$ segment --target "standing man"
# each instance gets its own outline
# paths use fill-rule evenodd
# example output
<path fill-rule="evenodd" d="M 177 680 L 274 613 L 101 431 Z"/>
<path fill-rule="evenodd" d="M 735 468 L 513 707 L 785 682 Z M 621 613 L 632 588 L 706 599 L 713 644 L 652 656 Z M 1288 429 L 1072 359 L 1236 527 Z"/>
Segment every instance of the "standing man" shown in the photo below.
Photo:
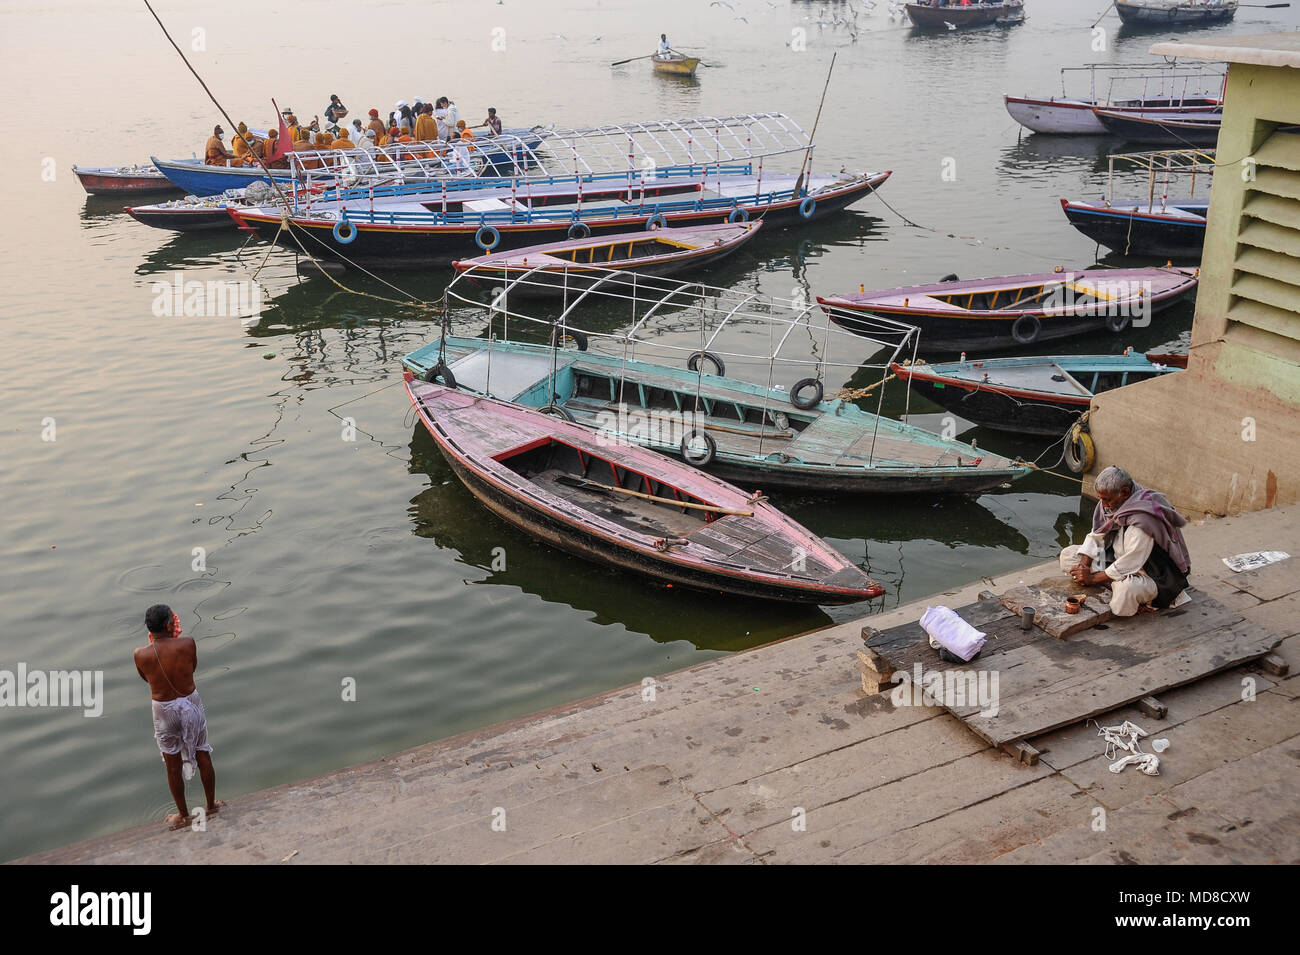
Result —
<path fill-rule="evenodd" d="M 1106 585 L 1112 589 L 1110 608 L 1115 617 L 1126 617 L 1183 603 L 1191 562 L 1181 529 L 1187 522 L 1160 492 L 1140 487 L 1125 470 L 1111 465 L 1102 471 L 1094 482 L 1099 501 L 1093 515 L 1092 529 L 1082 545 L 1067 547 L 1060 554 L 1060 567 L 1082 586 Z"/>
<path fill-rule="evenodd" d="M 189 825 L 191 820 L 185 799 L 185 781 L 193 777 L 196 764 L 205 791 L 207 815 L 216 814 L 225 803 L 215 800 L 215 773 L 210 756 L 212 748 L 207 740 L 206 714 L 194 682 L 194 672 L 197 666 L 197 649 L 193 638 L 183 637 L 178 618 L 167 605 L 157 604 L 146 610 L 145 621 L 149 634 L 149 645 L 135 649 L 133 656 L 137 672 L 150 686 L 155 737 L 166 768 L 169 787 L 178 811 L 165 819 L 172 831 Z"/>
<path fill-rule="evenodd" d="M 502 131 L 502 121 L 498 118 L 496 109 L 490 107 L 487 111 L 487 116 L 482 125 L 484 125 L 491 130 L 491 135 L 500 135 Z"/>

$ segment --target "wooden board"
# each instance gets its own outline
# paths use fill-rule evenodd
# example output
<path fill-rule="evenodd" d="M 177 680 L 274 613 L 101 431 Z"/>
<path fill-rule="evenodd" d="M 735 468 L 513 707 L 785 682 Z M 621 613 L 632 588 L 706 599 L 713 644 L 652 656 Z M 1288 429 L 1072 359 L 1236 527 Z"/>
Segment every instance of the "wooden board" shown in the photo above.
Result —
<path fill-rule="evenodd" d="M 865 678 L 883 669 L 912 674 L 917 663 L 923 672 L 982 671 L 998 677 L 996 714 L 965 701 L 945 700 L 940 703 L 992 746 L 1003 747 L 1082 721 L 1269 654 L 1282 639 L 1200 592 L 1191 603 L 1161 614 L 1112 619 L 1084 632 L 1056 640 L 1037 627 L 1021 631 L 1018 613 L 1010 613 L 994 595 L 954 611 L 989 637 L 980 657 L 959 666 L 941 661 L 918 622 L 880 631 L 863 631 L 868 650 L 858 656 L 866 688 L 874 682 Z"/>
<path fill-rule="evenodd" d="M 1109 588 L 1099 587 L 1081 587 L 1069 577 L 1062 575 L 1047 578 L 1034 584 L 1013 587 L 1001 596 L 1001 602 L 1007 611 L 1019 615 L 1024 607 L 1035 608 L 1034 626 L 1057 639 L 1062 639 L 1110 620 L 1113 615 L 1109 606 L 1111 595 Z M 1067 614 L 1065 607 L 1066 598 L 1074 594 L 1086 595 L 1085 603 L 1076 614 Z"/>

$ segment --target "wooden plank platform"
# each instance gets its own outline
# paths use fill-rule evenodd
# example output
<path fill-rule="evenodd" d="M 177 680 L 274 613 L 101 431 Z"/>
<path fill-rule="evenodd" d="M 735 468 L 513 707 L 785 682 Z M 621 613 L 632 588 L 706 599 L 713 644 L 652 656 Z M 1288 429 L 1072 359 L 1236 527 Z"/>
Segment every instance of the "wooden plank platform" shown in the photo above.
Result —
<path fill-rule="evenodd" d="M 1052 637 L 1062 639 L 1110 620 L 1113 615 L 1109 606 L 1111 592 L 1109 588 L 1096 586 L 1082 587 L 1064 575 L 1050 577 L 1031 585 L 1021 585 L 1010 589 L 1001 596 L 1001 603 L 1007 611 L 1018 615 L 1024 607 L 1035 608 L 1034 625 Z M 1068 614 L 1065 610 L 1066 597 L 1080 593 L 1087 598 L 1077 614 Z"/>
<path fill-rule="evenodd" d="M 1037 627 L 1021 631 L 1019 615 L 1008 611 L 999 597 L 984 593 L 978 601 L 955 609 L 956 613 L 989 638 L 980 655 L 967 664 L 943 663 L 918 622 L 904 624 L 884 631 L 864 630 L 865 649 L 857 656 L 865 692 L 889 692 L 892 677 L 902 672 L 912 676 L 917 663 L 924 673 L 953 671 L 973 674 L 982 671 L 997 677 L 995 705 L 988 707 L 962 697 L 938 701 L 988 744 L 1027 756 L 1013 745 L 1155 695 L 1249 661 L 1268 656 L 1283 638 L 1243 618 L 1240 614 L 1198 591 L 1190 603 L 1162 614 L 1112 619 L 1085 632 L 1056 640 Z"/>

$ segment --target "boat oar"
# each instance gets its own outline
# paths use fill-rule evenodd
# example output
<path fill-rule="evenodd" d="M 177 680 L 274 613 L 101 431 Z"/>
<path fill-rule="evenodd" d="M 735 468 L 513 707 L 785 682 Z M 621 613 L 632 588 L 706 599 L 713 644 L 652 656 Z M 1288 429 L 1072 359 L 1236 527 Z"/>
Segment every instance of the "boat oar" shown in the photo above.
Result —
<path fill-rule="evenodd" d="M 1104 9 L 1102 13 L 1094 23 L 1091 29 L 1095 29 L 1097 25 L 1101 22 L 1114 5 L 1114 0 Z"/>
<path fill-rule="evenodd" d="M 620 65 L 642 59 L 651 58 L 657 54 L 649 54 L 651 55 L 640 56 L 611 63 L 611 67 Z"/>
<path fill-rule="evenodd" d="M 753 517 L 754 511 L 745 511 L 698 504 L 648 494 L 567 475 L 560 475 L 555 478 L 556 482 L 572 487 L 626 495 L 679 507 L 708 511 L 718 514 Z"/>

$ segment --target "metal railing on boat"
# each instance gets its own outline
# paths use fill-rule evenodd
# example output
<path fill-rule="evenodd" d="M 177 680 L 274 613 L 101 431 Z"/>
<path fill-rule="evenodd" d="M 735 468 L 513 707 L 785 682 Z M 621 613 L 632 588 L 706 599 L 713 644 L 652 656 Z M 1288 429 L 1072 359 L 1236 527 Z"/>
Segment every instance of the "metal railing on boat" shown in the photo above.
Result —
<path fill-rule="evenodd" d="M 740 168 L 763 179 L 765 162 L 787 156 L 800 168 L 811 170 L 812 143 L 799 125 L 782 113 L 748 113 L 728 116 L 613 124 L 581 128 L 535 128 L 533 135 L 508 134 L 466 142 L 397 144 L 369 149 L 311 151 L 288 155 L 295 182 L 302 182 L 304 189 L 295 189 L 295 202 L 337 201 L 341 188 L 351 200 L 360 197 L 348 187 L 404 188 L 397 196 L 429 191 L 431 183 L 463 183 L 462 188 L 482 188 L 516 181 L 590 177 L 618 174 L 633 188 L 641 178 L 648 182 L 673 173 L 732 175 Z"/>
<path fill-rule="evenodd" d="M 873 465 L 889 368 L 903 356 L 915 363 L 921 333 L 912 325 L 882 317 L 820 305 L 810 294 L 797 298 L 773 297 L 754 290 L 732 289 L 627 271 L 583 267 L 570 279 L 569 271 L 538 266 L 504 283 L 494 271 L 485 290 L 476 268 L 460 273 L 443 294 L 448 325 L 457 320 L 478 323 L 487 311 L 484 346 L 491 349 L 499 319 L 501 339 L 511 340 L 511 322 L 521 323 L 556 344 L 575 331 L 583 334 L 587 347 L 626 362 L 636 360 L 694 365 L 697 416 L 706 356 L 716 356 L 731 367 L 760 368 L 759 380 L 737 378 L 762 391 L 762 418 L 789 409 L 775 402 L 786 386 L 777 382 L 777 368 L 793 369 L 790 379 L 814 378 L 820 392 L 832 369 L 840 369 L 849 382 L 864 369 L 879 369 L 881 378 L 869 386 L 825 395 L 828 401 L 850 400 L 876 390 L 876 418 L 866 458 Z M 539 290 L 555 294 L 559 275 L 560 309 L 552 318 L 532 313 L 528 307 Z M 600 330 L 596 322 L 626 313 L 626 320 L 618 330 Z M 858 330 L 852 333 L 833 323 L 833 317 L 851 318 Z M 871 349 L 863 360 L 844 360 L 835 356 L 863 349 Z M 552 391 L 559 361 L 558 347 L 552 349 Z M 910 380 L 906 386 L 903 421 L 910 412 Z M 679 342 L 688 328 L 695 340 L 687 344 Z"/>

